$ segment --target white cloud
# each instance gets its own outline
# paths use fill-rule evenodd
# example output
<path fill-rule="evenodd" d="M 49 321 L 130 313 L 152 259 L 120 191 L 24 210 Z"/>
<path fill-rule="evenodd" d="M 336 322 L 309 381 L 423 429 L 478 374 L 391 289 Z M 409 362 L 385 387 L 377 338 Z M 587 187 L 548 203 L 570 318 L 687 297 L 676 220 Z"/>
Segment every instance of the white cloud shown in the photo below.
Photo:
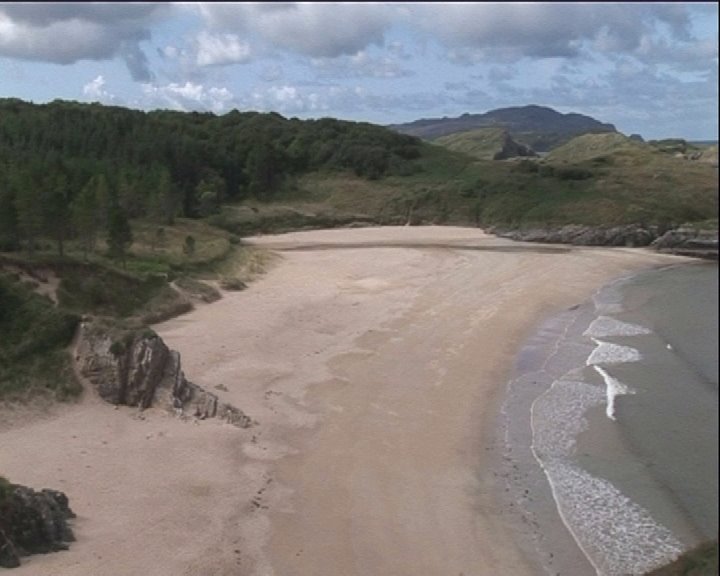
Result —
<path fill-rule="evenodd" d="M 246 42 L 241 42 L 239 37 L 234 34 L 224 34 L 212 35 L 203 31 L 198 35 L 197 42 L 198 46 L 197 51 L 197 57 L 196 61 L 198 66 L 207 66 L 233 64 L 247 62 L 250 58 L 251 54 L 250 45 Z"/>
<path fill-rule="evenodd" d="M 313 3 L 281 4 L 243 3 L 239 4 L 209 3 L 201 5 L 200 10 L 211 29 L 237 33 L 250 33 L 280 49 L 316 58 L 332 58 L 344 55 L 352 55 L 372 44 L 383 45 L 385 30 L 391 26 L 393 11 L 382 4 L 368 3 Z"/>
<path fill-rule="evenodd" d="M 145 104 L 149 107 L 157 106 L 166 107 L 180 111 L 205 110 L 220 113 L 227 111 L 231 106 L 235 96 L 225 87 L 208 87 L 188 81 L 183 84 L 177 83 L 171 83 L 164 85 L 143 84 L 143 91 L 146 97 Z"/>
<path fill-rule="evenodd" d="M 83 94 L 94 101 L 103 102 L 113 101 L 116 97 L 105 89 L 106 82 L 102 74 L 98 76 L 83 86 Z"/>

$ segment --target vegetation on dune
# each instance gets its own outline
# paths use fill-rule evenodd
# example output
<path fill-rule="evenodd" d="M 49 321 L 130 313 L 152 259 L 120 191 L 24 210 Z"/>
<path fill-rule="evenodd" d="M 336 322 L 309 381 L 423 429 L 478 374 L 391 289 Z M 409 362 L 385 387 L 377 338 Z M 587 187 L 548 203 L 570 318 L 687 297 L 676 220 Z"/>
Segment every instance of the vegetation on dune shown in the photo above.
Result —
<path fill-rule="evenodd" d="M 165 228 L 162 242 L 158 243 L 155 233 L 157 226 L 145 221 L 132 222 L 133 243 L 127 252 L 125 265 L 111 258 L 105 246 L 99 246 L 86 259 L 81 240 L 75 239 L 67 242 L 63 258 L 57 254 L 53 245 L 41 240 L 31 256 L 26 253 L 0 255 L 0 368 L 0 400 L 25 401 L 39 394 L 51 395 L 58 399 L 71 399 L 81 391 L 72 370 L 69 346 L 81 316 L 90 315 L 105 318 L 108 322 L 136 328 L 172 317 L 192 309 L 194 301 L 211 301 L 219 296 L 216 290 L 194 277 L 220 281 L 235 290 L 264 270 L 267 259 L 256 251 L 239 245 L 237 238 L 202 222 L 177 218 L 173 226 Z M 190 254 L 183 250 L 187 237 L 197 238 L 197 248 Z M 40 291 L 53 292 L 57 303 L 48 297 L 40 295 Z M 55 291 L 49 284 L 57 283 Z"/>
<path fill-rule="evenodd" d="M 456 133 L 441 137 L 436 139 L 433 143 L 444 147 L 450 150 L 463 153 L 484 160 L 494 160 L 497 154 L 502 151 L 506 141 L 509 136 L 506 130 L 496 127 L 488 127 L 469 131 Z"/>
<path fill-rule="evenodd" d="M 79 316 L 55 307 L 50 299 L 36 294 L 21 282 L 18 276 L 0 275 L 0 362 L 0 398 L 19 400 L 35 394 L 49 394 L 59 399 L 71 398 L 79 394 L 80 388 L 73 374 L 67 349 L 79 320 Z"/>

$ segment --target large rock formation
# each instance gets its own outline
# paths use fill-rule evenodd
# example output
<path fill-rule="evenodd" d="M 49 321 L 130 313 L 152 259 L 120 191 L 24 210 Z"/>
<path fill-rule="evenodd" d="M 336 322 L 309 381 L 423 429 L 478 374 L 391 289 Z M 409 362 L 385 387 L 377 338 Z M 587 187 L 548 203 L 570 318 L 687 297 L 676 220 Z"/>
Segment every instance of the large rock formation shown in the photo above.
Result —
<path fill-rule="evenodd" d="M 68 543 L 76 540 L 68 524 L 68 520 L 75 516 L 69 506 L 67 497 L 61 492 L 45 489 L 38 492 L 25 486 L 10 484 L 3 480 L 0 495 L 0 567 L 10 568 L 19 566 L 21 557 L 39 553 L 45 553 L 68 549 Z"/>
<path fill-rule="evenodd" d="M 168 348 L 161 338 L 150 329 L 121 331 L 86 322 L 81 325 L 76 352 L 76 360 L 79 372 L 93 384 L 101 398 L 115 405 L 137 406 L 142 410 L 154 405 L 173 411 L 177 414 L 201 419 L 218 417 L 244 429 L 252 424 L 251 419 L 240 410 L 228 404 L 221 403 L 216 395 L 187 380 L 181 368 L 180 354 Z"/>
<path fill-rule="evenodd" d="M 493 157 L 494 160 L 501 160 L 519 157 L 537 157 L 537 153 L 530 148 L 513 140 L 510 134 L 506 133 L 503 140 L 501 150 L 495 153 Z"/>

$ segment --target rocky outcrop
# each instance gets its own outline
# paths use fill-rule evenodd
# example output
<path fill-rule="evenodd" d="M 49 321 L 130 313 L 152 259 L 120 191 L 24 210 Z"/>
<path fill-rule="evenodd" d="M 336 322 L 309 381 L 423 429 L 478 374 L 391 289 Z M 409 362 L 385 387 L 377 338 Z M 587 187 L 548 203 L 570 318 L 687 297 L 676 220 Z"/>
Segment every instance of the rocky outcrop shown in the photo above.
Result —
<path fill-rule="evenodd" d="M 499 227 L 490 228 L 488 231 L 499 236 L 519 241 L 553 243 L 590 246 L 621 246 L 636 247 L 651 246 L 662 252 L 684 255 L 707 259 L 718 259 L 718 230 L 700 230 L 688 227 L 678 228 L 661 233 L 657 226 L 626 225 L 611 227 L 600 227 L 577 225 L 568 225 L 554 228 L 535 228 L 519 230 L 510 230 Z"/>
<path fill-rule="evenodd" d="M 501 150 L 495 153 L 493 157 L 494 160 L 502 160 L 520 157 L 536 157 L 538 156 L 536 152 L 530 148 L 517 142 L 507 133 L 505 133 Z"/>
<path fill-rule="evenodd" d="M 579 225 L 568 225 L 556 228 L 537 228 L 521 230 L 504 230 L 500 228 L 491 229 L 491 232 L 499 236 L 515 240 L 532 242 L 558 243 L 576 245 L 599 246 L 649 246 L 656 236 L 656 230 L 633 225 L 610 227 L 595 227 Z"/>
<path fill-rule="evenodd" d="M 162 339 L 150 329 L 121 331 L 116 329 L 110 329 L 87 322 L 81 325 L 76 350 L 76 361 L 80 374 L 92 383 L 101 398 L 112 404 L 118 405 L 135 406 L 143 410 L 151 406 L 161 407 L 183 416 L 201 419 L 216 417 L 243 428 L 249 427 L 253 421 L 240 410 L 228 404 L 220 402 L 216 395 L 187 380 L 181 368 L 180 354 L 168 348 Z"/>
<path fill-rule="evenodd" d="M 46 489 L 39 491 L 20 485 L 14 485 L 4 482 L 0 502 L 0 567 L 11 568 L 20 566 L 20 558 L 31 554 L 46 553 L 67 549 L 69 543 L 76 540 L 67 522 L 75 516 L 69 506 L 67 497 L 62 492 Z"/>
<path fill-rule="evenodd" d="M 689 227 L 682 227 L 676 229 L 667 231 L 661 236 L 655 239 L 652 244 L 657 250 L 681 255 L 697 256 L 709 259 L 718 259 L 718 230 L 709 230 L 697 229 Z"/>

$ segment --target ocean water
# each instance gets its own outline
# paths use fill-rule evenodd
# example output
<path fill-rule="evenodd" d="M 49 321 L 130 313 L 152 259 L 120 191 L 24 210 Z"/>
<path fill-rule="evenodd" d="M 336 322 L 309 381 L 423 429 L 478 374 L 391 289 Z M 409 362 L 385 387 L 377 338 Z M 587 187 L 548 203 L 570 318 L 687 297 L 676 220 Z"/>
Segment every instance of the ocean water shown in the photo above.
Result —
<path fill-rule="evenodd" d="M 642 574 L 673 559 L 682 551 L 718 535 L 718 265 L 700 262 L 647 272 L 618 281 L 600 290 L 592 300 L 545 322 L 520 353 L 503 412 L 505 449 L 514 471 L 507 475 L 507 490 L 525 524 L 534 528 L 525 531 L 549 574 L 599 574 L 605 576 Z M 567 550 L 574 543 L 581 554 Z"/>

